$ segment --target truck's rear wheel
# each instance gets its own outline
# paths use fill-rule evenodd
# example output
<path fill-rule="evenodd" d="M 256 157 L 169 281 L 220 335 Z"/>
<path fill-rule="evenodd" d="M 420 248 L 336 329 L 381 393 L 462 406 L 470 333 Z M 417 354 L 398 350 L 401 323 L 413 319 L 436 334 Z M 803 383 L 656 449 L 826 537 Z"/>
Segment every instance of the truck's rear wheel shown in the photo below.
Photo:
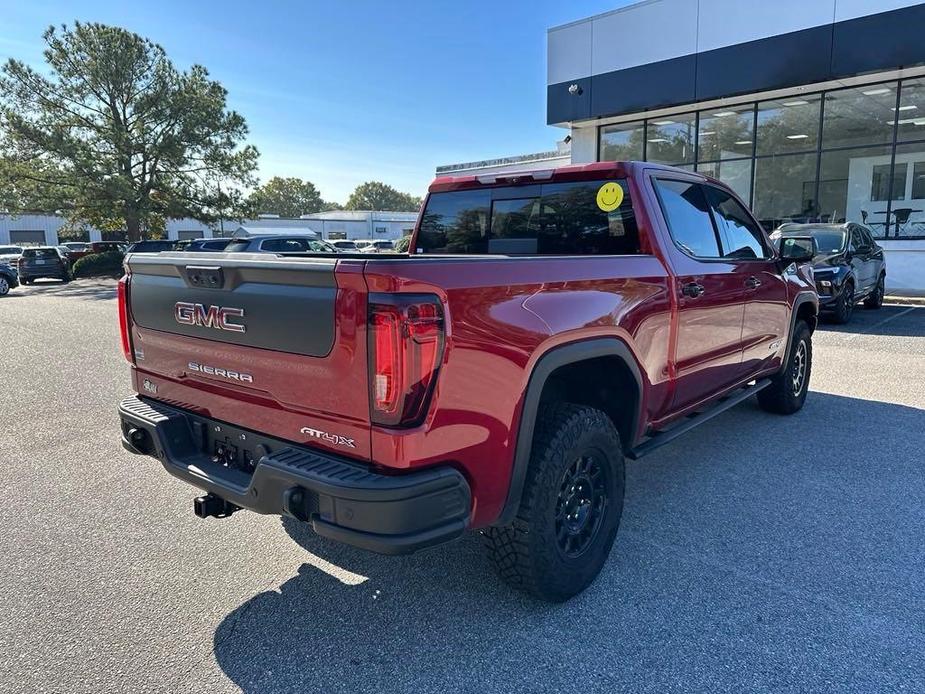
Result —
<path fill-rule="evenodd" d="M 622 513 L 624 490 L 624 460 L 619 435 L 610 419 L 600 410 L 564 403 L 557 403 L 542 408 L 538 418 L 530 462 L 520 507 L 512 526 L 487 528 L 482 533 L 488 554 L 499 574 L 510 584 L 543 600 L 564 601 L 585 589 L 598 575 L 606 561 L 615 538 Z"/>
<path fill-rule="evenodd" d="M 772 384 L 758 392 L 758 403 L 764 410 L 780 414 L 793 414 L 802 408 L 808 391 L 812 364 L 812 351 L 811 332 L 807 323 L 801 320 L 796 323 L 787 362 L 782 370 L 772 380 Z"/>

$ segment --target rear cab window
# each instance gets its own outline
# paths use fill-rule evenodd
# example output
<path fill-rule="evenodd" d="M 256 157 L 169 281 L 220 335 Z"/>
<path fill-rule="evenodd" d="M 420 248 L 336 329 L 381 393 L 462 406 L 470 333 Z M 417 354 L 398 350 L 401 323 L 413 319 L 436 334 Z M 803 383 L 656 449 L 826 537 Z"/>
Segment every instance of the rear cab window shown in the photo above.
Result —
<path fill-rule="evenodd" d="M 424 208 L 416 244 L 417 253 L 440 254 L 565 255 L 627 255 L 640 253 L 638 231 L 629 190 L 625 179 L 601 179 L 592 181 L 525 185 L 431 193 Z M 599 194 L 606 185 L 609 195 L 599 199 Z"/>

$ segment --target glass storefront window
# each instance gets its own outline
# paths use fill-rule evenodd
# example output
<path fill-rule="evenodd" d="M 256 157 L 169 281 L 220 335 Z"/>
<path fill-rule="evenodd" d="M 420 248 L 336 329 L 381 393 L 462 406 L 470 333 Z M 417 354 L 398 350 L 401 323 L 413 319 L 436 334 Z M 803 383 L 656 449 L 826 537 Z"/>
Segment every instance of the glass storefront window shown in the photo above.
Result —
<path fill-rule="evenodd" d="M 727 184 L 747 205 L 750 200 L 752 164 L 753 159 L 749 159 L 702 163 L 698 164 L 697 171 Z"/>
<path fill-rule="evenodd" d="M 775 155 L 790 152 L 815 150 L 817 146 L 821 100 L 821 94 L 797 96 L 759 103 L 757 117 L 758 126 L 757 139 L 757 154 L 762 155 Z"/>
<path fill-rule="evenodd" d="M 893 195 L 897 196 L 891 201 L 890 220 L 886 236 L 904 238 L 913 237 L 925 237 L 925 143 L 897 145 L 892 180 Z"/>
<path fill-rule="evenodd" d="M 600 131 L 600 161 L 619 161 L 642 160 L 644 156 L 644 124 L 641 120 L 636 122 L 624 123 L 602 127 Z"/>
<path fill-rule="evenodd" d="M 756 160 L 753 212 L 765 228 L 770 231 L 785 222 L 804 222 L 813 221 L 816 213 L 815 194 L 816 170 L 816 153 L 760 158 Z"/>
<path fill-rule="evenodd" d="M 696 119 L 696 113 L 691 113 L 661 118 L 654 118 L 648 121 L 648 127 L 646 133 L 646 161 L 672 165 L 693 162 L 694 154 Z"/>
<path fill-rule="evenodd" d="M 897 114 L 896 140 L 900 142 L 911 140 L 925 140 L 925 79 L 917 79 L 915 80 L 903 80 L 902 89 L 899 95 L 899 110 Z"/>
<path fill-rule="evenodd" d="M 883 236 L 886 227 L 888 204 L 891 198 L 890 189 L 890 170 L 891 148 L 887 146 L 823 152 L 820 163 L 818 221 L 833 223 L 855 222 L 867 225 L 876 236 Z"/>
<path fill-rule="evenodd" d="M 755 104 L 711 109 L 700 113 L 698 140 L 698 160 L 702 162 L 747 157 L 751 157 L 753 152 L 754 120 Z"/>
<path fill-rule="evenodd" d="M 823 126 L 822 149 L 841 147 L 890 143 L 892 139 L 896 105 L 896 83 L 890 83 L 850 89 L 843 89 L 826 93 L 823 115 Z"/>

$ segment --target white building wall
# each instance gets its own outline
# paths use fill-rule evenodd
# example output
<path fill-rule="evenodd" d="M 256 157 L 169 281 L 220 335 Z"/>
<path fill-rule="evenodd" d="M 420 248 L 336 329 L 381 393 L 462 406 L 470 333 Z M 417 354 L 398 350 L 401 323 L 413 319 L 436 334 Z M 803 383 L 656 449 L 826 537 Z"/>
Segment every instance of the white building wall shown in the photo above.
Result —
<path fill-rule="evenodd" d="M 31 214 L 15 215 L 1 214 L 0 219 L 0 244 L 7 244 L 14 243 L 11 239 L 11 232 L 20 231 L 43 231 L 45 238 L 44 245 L 58 245 L 58 231 L 64 224 L 63 218 L 55 215 Z"/>

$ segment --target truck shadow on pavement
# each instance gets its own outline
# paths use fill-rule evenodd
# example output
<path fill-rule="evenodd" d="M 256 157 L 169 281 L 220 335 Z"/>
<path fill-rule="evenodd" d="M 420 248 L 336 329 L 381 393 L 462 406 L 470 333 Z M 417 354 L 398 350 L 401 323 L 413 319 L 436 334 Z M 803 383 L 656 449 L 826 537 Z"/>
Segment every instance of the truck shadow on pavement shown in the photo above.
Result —
<path fill-rule="evenodd" d="M 224 617 L 214 636 L 214 654 L 225 674 L 244 691 L 611 691 L 628 687 L 633 691 L 700 691 L 825 690 L 849 681 L 856 690 L 898 690 L 925 667 L 925 581 L 920 570 L 925 563 L 925 409 L 812 392 L 803 411 L 789 418 L 766 415 L 750 400 L 644 460 L 628 464 L 625 513 L 613 552 L 600 578 L 586 592 L 564 605 L 542 604 L 504 586 L 493 574 L 474 533 L 448 545 L 405 557 L 383 557 L 326 541 L 298 522 L 285 520 L 282 526 L 310 557 L 280 588 L 258 594 Z"/>

